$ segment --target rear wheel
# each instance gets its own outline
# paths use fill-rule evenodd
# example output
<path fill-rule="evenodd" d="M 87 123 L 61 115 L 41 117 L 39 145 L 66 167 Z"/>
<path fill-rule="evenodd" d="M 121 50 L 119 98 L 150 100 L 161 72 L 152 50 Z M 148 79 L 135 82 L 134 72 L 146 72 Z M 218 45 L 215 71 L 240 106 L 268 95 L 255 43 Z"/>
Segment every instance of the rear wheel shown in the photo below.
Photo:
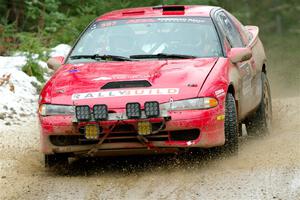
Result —
<path fill-rule="evenodd" d="M 257 135 L 268 134 L 271 132 L 272 122 L 272 109 L 271 98 L 269 82 L 265 73 L 262 73 L 262 98 L 257 110 L 254 115 L 251 116 L 251 117 L 246 120 L 246 126 L 248 135 Z"/>
<path fill-rule="evenodd" d="M 68 156 L 64 154 L 48 154 L 50 155 L 46 155 L 44 156 L 45 162 L 45 167 L 49 168 L 54 167 L 66 167 L 68 164 Z"/>
<path fill-rule="evenodd" d="M 236 153 L 238 150 L 238 140 L 239 134 L 238 127 L 237 112 L 235 100 L 232 94 L 228 93 L 226 98 L 225 115 L 225 142 L 224 147 L 223 147 L 226 152 L 232 154 Z"/>

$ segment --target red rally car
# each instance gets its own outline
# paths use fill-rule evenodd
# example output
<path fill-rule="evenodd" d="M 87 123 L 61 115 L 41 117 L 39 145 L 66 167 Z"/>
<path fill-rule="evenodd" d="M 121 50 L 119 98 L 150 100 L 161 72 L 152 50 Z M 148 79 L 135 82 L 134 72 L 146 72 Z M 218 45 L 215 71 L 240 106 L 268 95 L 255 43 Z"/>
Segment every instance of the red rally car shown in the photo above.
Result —
<path fill-rule="evenodd" d="M 270 132 L 272 114 L 270 90 L 267 75 L 267 66 L 265 52 L 258 35 L 259 29 L 254 26 L 244 26 L 233 16 L 223 8 L 206 6 L 169 6 L 163 6 L 127 9 L 107 13 L 94 20 L 81 35 L 66 58 L 60 57 L 51 58 L 48 62 L 49 67 L 56 69 L 55 73 L 42 90 L 39 101 L 39 118 L 41 129 L 41 137 L 42 151 L 45 155 L 46 166 L 68 161 L 68 157 L 120 155 L 175 152 L 181 149 L 194 148 L 207 148 L 221 146 L 230 153 L 238 151 L 238 138 L 241 134 L 241 124 L 245 122 L 248 133 Z"/>

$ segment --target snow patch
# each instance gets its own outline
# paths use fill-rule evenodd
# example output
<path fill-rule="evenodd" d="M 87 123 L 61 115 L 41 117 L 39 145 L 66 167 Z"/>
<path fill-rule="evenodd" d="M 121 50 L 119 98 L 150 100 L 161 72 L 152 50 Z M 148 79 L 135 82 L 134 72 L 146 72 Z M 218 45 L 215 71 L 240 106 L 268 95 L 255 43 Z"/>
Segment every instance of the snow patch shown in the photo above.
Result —
<path fill-rule="evenodd" d="M 66 44 L 60 44 L 56 46 L 57 47 L 52 48 L 50 53 L 50 57 L 54 57 L 61 56 L 66 57 L 70 51 L 71 50 L 71 46 L 70 46 Z"/>
<path fill-rule="evenodd" d="M 30 116 L 36 116 L 37 107 L 36 103 L 38 97 L 36 89 L 32 84 L 33 83 L 40 84 L 35 77 L 31 77 L 26 74 L 22 71 L 22 67 L 26 64 L 26 56 L 15 56 L 13 57 L 0 57 L 0 78 L 4 75 L 11 74 L 9 81 L 14 85 L 14 91 L 11 91 L 7 84 L 0 86 L 0 124 L 17 124 L 26 119 L 25 117 Z"/>
<path fill-rule="evenodd" d="M 0 56 L 0 79 L 5 75 L 11 74 L 9 81 L 14 87 L 14 92 L 9 86 L 9 84 L 0 85 L 0 127 L 4 125 L 16 124 L 20 124 L 28 119 L 28 115 L 29 116 L 35 117 L 37 112 L 37 107 L 38 94 L 36 88 L 33 86 L 42 84 L 34 77 L 31 77 L 22 71 L 22 67 L 27 64 L 27 57 L 28 53 L 24 52 L 18 52 L 12 56 L 6 57 Z M 66 56 L 71 48 L 69 45 L 61 44 L 51 50 L 50 57 L 59 56 Z M 38 59 L 37 62 L 43 69 L 47 69 L 48 72 L 53 70 L 49 70 L 46 63 Z M 44 77 L 47 81 L 51 76 L 45 72 Z M 33 55 L 33 59 L 37 59 L 39 55 Z"/>

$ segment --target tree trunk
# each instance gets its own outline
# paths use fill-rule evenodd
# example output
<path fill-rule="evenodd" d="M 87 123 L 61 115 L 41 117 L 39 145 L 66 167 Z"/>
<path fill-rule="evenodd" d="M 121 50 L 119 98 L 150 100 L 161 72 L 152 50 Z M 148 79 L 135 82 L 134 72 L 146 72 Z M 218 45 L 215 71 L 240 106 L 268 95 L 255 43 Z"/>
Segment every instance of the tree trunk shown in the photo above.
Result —
<path fill-rule="evenodd" d="M 14 23 L 15 21 L 16 25 L 17 28 L 19 31 L 22 26 L 24 19 L 24 0 L 6 0 L 6 4 L 8 13 L 8 22 L 10 23 Z"/>

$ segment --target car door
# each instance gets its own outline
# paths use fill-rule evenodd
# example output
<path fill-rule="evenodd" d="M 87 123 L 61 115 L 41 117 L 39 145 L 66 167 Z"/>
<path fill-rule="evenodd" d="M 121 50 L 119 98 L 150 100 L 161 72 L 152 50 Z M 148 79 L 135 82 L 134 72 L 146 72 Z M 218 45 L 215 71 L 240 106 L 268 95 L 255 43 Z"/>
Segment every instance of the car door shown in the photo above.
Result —
<path fill-rule="evenodd" d="M 246 61 L 240 62 L 236 64 L 232 64 L 237 68 L 240 76 L 240 83 L 238 87 L 240 96 L 239 97 L 239 110 L 240 116 L 244 116 L 253 109 L 253 102 L 254 98 L 252 94 L 255 88 L 254 89 L 252 82 L 255 75 L 255 71 L 252 66 L 252 60 L 248 60 Z M 218 25 L 226 39 L 227 39 L 232 49 L 233 48 L 241 48 L 246 47 L 245 43 L 241 35 L 232 20 L 224 11 L 219 11 L 216 15 Z"/>

